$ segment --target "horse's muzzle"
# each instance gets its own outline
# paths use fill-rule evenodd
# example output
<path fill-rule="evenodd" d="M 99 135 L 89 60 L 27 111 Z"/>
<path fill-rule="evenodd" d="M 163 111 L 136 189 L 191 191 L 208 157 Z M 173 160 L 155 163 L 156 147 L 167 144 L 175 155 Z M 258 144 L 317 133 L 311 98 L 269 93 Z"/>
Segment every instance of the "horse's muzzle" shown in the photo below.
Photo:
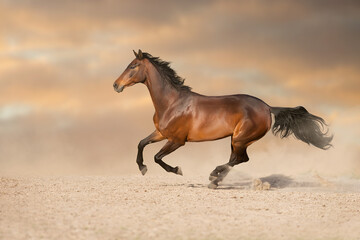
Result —
<path fill-rule="evenodd" d="M 115 91 L 119 93 L 122 92 L 125 87 L 124 85 L 120 85 L 120 86 L 116 83 L 114 83 L 113 86 Z"/>

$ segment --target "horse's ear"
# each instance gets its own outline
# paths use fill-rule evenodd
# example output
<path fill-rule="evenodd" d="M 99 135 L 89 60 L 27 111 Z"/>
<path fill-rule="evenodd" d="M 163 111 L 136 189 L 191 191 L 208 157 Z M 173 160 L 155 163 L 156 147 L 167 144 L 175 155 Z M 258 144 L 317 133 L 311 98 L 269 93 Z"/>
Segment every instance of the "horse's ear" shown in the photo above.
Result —
<path fill-rule="evenodd" d="M 143 57 L 143 54 L 141 50 L 139 49 L 137 56 L 137 57 L 140 61 Z"/>
<path fill-rule="evenodd" d="M 138 58 L 138 54 L 133 50 L 133 52 L 136 58 Z"/>

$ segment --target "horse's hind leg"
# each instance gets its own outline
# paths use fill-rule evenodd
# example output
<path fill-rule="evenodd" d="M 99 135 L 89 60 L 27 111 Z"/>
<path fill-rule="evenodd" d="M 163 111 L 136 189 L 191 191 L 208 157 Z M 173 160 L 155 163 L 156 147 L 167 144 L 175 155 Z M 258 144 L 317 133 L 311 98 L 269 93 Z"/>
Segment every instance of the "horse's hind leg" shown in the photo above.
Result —
<path fill-rule="evenodd" d="M 177 143 L 169 141 L 168 141 L 160 151 L 156 154 L 154 158 L 156 163 L 157 163 L 168 172 L 172 172 L 179 175 L 182 175 L 182 172 L 180 167 L 173 167 L 169 165 L 162 161 L 162 158 L 174 151 L 180 147 L 184 145 L 184 143 Z"/>
<path fill-rule="evenodd" d="M 246 151 L 246 147 L 240 146 L 235 148 L 233 144 L 232 146 L 232 151 L 229 162 L 225 164 L 216 167 L 211 173 L 209 179 L 211 182 L 208 187 L 211 188 L 216 188 L 221 181 L 225 178 L 230 171 L 232 167 L 243 162 L 248 162 L 249 158 Z"/>
<path fill-rule="evenodd" d="M 229 162 L 227 164 L 221 165 L 215 168 L 211 173 L 209 178 L 211 182 L 209 185 L 209 188 L 216 188 L 220 182 L 224 179 L 231 169 L 234 166 L 241 163 L 246 162 L 249 160 L 246 150 L 248 146 L 265 135 L 268 130 L 267 125 L 263 124 L 257 124 L 253 121 L 250 118 L 239 123 L 235 129 L 232 138 L 232 151 Z"/>

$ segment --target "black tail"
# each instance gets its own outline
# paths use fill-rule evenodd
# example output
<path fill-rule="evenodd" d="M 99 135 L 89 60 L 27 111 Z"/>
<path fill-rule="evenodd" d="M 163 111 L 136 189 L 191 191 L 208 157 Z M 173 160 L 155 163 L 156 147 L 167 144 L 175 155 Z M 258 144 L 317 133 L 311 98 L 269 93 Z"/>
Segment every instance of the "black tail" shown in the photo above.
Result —
<path fill-rule="evenodd" d="M 311 144 L 317 147 L 325 150 L 331 147 L 331 142 L 334 136 L 327 136 L 328 132 L 327 126 L 324 120 L 320 117 L 310 114 L 304 107 L 300 106 L 295 108 L 287 108 L 271 107 L 271 111 L 275 116 L 275 122 L 272 128 L 274 135 L 280 134 L 280 137 L 283 138 L 287 137 L 292 133 L 298 139 L 308 144 Z"/>

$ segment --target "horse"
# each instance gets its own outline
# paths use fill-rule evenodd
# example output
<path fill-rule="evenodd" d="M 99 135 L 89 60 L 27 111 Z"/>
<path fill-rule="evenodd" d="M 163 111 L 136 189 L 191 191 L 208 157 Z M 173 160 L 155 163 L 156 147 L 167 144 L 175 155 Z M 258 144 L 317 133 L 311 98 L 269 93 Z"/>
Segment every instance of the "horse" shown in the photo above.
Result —
<path fill-rule="evenodd" d="M 260 99 L 249 95 L 241 94 L 221 96 L 205 96 L 192 91 L 189 86 L 184 85 L 184 80 L 171 68 L 169 63 L 140 50 L 136 53 L 133 49 L 135 57 L 113 84 L 114 90 L 119 93 L 125 89 L 138 83 L 144 83 L 149 91 L 155 110 L 153 118 L 155 129 L 151 134 L 139 142 L 136 161 L 143 176 L 147 173 L 147 167 L 143 163 L 143 150 L 146 145 L 167 139 L 166 143 L 154 157 L 155 162 L 168 172 L 183 175 L 180 166 L 173 167 L 164 162 L 163 158 L 188 142 L 197 142 L 208 141 L 231 137 L 231 153 L 229 161 L 225 164 L 217 166 L 210 174 L 209 178 L 210 182 L 209 188 L 215 189 L 235 165 L 249 161 L 247 149 L 250 145 L 260 139 L 271 129 L 274 135 L 279 135 L 283 138 L 293 135 L 298 139 L 306 143 L 325 150 L 331 147 L 332 135 L 328 136 L 328 128 L 323 118 L 311 114 L 302 106 L 293 108 L 271 107 Z M 272 113 L 275 121 L 272 127 Z"/>

